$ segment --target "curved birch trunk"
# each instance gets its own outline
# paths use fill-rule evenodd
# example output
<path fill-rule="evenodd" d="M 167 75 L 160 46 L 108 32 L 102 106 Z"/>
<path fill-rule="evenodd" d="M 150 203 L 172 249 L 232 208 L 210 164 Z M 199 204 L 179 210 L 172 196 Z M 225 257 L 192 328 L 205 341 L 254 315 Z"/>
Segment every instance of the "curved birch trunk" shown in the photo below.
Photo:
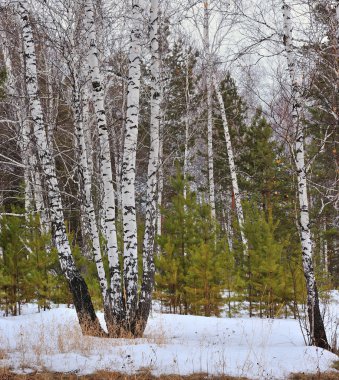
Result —
<path fill-rule="evenodd" d="M 53 230 L 53 235 L 57 250 L 62 271 L 65 275 L 69 285 L 78 317 L 83 334 L 100 335 L 105 335 L 96 316 L 89 292 L 86 284 L 75 265 L 67 235 L 65 226 L 61 196 L 55 171 L 54 161 L 49 148 L 43 114 L 40 99 L 38 95 L 38 82 L 36 57 L 33 33 L 29 18 L 29 14 L 27 1 L 19 1 L 17 6 L 22 25 L 23 48 L 23 52 L 25 60 L 25 76 L 31 116 L 33 124 L 39 158 L 44 175 L 47 187 L 51 221 Z"/>
<path fill-rule="evenodd" d="M 204 1 L 204 49 L 206 56 L 206 80 L 207 102 L 207 142 L 208 164 L 209 197 L 209 202 L 211 209 L 211 215 L 214 219 L 216 215 L 215 204 L 215 195 L 214 174 L 213 151 L 213 110 L 211 82 L 211 57 L 210 53 L 209 32 L 209 16 L 208 1 Z"/>
<path fill-rule="evenodd" d="M 284 28 L 284 42 L 291 84 L 292 112 L 292 121 L 294 130 L 296 134 L 295 153 L 295 161 L 297 172 L 299 207 L 299 217 L 300 233 L 302 249 L 302 261 L 304 274 L 306 282 L 307 296 L 307 308 L 310 332 L 311 344 L 326 349 L 330 349 L 327 339 L 323 321 L 320 311 L 317 287 L 314 272 L 312 256 L 312 243 L 309 218 L 309 210 L 307 190 L 307 182 L 305 161 L 304 140 L 304 133 L 300 118 L 301 118 L 302 97 L 300 93 L 300 86 L 298 82 L 295 67 L 295 57 L 293 56 L 292 35 L 291 12 L 289 6 L 285 2 L 283 6 Z"/>
<path fill-rule="evenodd" d="M 136 334 L 141 335 L 144 331 L 151 308 L 152 294 L 154 286 L 154 275 L 155 271 L 154 260 L 154 247 L 155 231 L 157 212 L 157 176 L 159 164 L 159 139 L 161 94 L 160 83 L 160 63 L 158 33 L 158 0 L 151 0 L 150 18 L 151 62 L 151 79 L 152 83 L 151 92 L 151 110 L 150 133 L 150 150 L 148 166 L 148 172 L 146 202 L 146 214 L 145 229 L 143 245 L 143 274 L 141 290 L 138 308 L 138 317 Z"/>
<path fill-rule="evenodd" d="M 131 331 L 135 330 L 135 323 L 138 300 L 138 273 L 137 250 L 137 230 L 135 200 L 135 184 L 136 154 L 138 130 L 139 103 L 140 83 L 140 60 L 141 48 L 140 43 L 142 18 L 139 0 L 133 0 L 132 5 L 132 27 L 128 59 L 129 61 L 127 108 L 123 157 L 121 174 L 122 176 L 122 205 L 124 252 L 124 282 L 125 292 L 126 326 L 127 330 Z"/>
<path fill-rule="evenodd" d="M 219 88 L 216 82 L 215 78 L 213 78 L 214 87 L 215 89 L 219 104 L 222 118 L 223 125 L 225 138 L 230 171 L 233 191 L 238 222 L 239 226 L 242 243 L 243 245 L 244 257 L 248 257 L 248 242 L 244 232 L 244 217 L 243 210 L 241 202 L 241 197 L 239 189 L 236 168 L 233 151 L 229 129 L 227 121 L 226 113 L 223 99 Z"/>
<path fill-rule="evenodd" d="M 114 320 L 113 322 L 116 326 L 111 326 L 112 330 L 110 334 L 119 334 L 119 323 L 123 318 L 124 313 L 123 309 L 121 287 L 121 278 L 116 229 L 115 220 L 115 200 L 113 182 L 109 140 L 104 103 L 104 91 L 102 77 L 99 67 L 98 52 L 96 41 L 96 36 L 94 14 L 92 0 L 87 0 L 85 6 L 85 18 L 84 22 L 87 32 L 89 44 L 88 64 L 92 87 L 92 95 L 99 133 L 101 172 L 101 178 L 103 186 L 104 230 L 104 234 L 107 246 L 111 281 L 111 291 L 109 296 L 112 300 L 112 308 Z M 105 300 L 106 305 L 111 300 Z"/>

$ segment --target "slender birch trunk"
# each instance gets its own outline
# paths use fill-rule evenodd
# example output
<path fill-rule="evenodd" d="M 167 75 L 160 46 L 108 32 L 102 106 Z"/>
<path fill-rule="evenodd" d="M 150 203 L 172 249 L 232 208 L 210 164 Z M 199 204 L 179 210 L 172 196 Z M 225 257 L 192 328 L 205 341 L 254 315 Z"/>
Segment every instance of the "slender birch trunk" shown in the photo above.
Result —
<path fill-rule="evenodd" d="M 50 228 L 48 220 L 48 211 L 44 201 L 41 177 L 36 156 L 32 144 L 31 122 L 28 120 L 27 109 L 22 93 L 24 92 L 21 87 L 16 87 L 15 82 L 11 57 L 5 42 L 6 36 L 2 36 L 3 42 L 3 50 L 4 58 L 8 80 L 7 81 L 7 91 L 12 100 L 14 107 L 20 130 L 19 132 L 20 138 L 20 148 L 24 170 L 25 194 L 25 208 L 27 215 L 35 209 L 39 215 L 40 219 L 41 232 L 44 234 L 48 234 L 50 232 Z M 21 59 L 22 67 L 25 60 Z"/>
<path fill-rule="evenodd" d="M 28 98 L 40 162 L 44 173 L 48 194 L 48 199 L 50 206 L 50 213 L 54 239 L 56 246 L 62 271 L 65 275 L 69 285 L 79 320 L 80 325 L 84 334 L 99 335 L 104 335 L 97 318 L 94 309 L 86 283 L 77 269 L 76 269 L 66 231 L 61 196 L 55 170 L 54 161 L 49 148 L 41 103 L 38 93 L 38 87 L 37 66 L 34 39 L 33 33 L 29 18 L 29 14 L 27 1 L 18 1 L 18 11 L 22 25 L 23 51 L 25 62 L 25 74 Z"/>
<path fill-rule="evenodd" d="M 327 339 L 323 321 L 320 310 L 317 287 L 314 272 L 312 256 L 312 241 L 310 228 L 308 199 L 307 190 L 307 181 L 305 161 L 304 140 L 304 131 L 301 123 L 302 103 L 302 98 L 295 68 L 295 58 L 293 55 L 291 13 L 290 6 L 284 3 L 283 7 L 284 27 L 284 42 L 291 84 L 292 114 L 292 122 L 296 134 L 295 153 L 295 161 L 297 172 L 298 195 L 299 201 L 299 217 L 300 233 L 302 249 L 302 260 L 307 292 L 307 308 L 310 332 L 311 344 L 326 349 L 330 349 Z"/>
<path fill-rule="evenodd" d="M 186 80 L 185 95 L 186 105 L 185 126 L 185 135 L 184 156 L 183 174 L 185 182 L 183 194 L 185 199 L 186 199 L 188 183 L 186 182 L 187 178 L 188 167 L 189 161 L 189 119 L 190 101 L 189 80 L 189 56 L 187 56 L 186 63 Z"/>
<path fill-rule="evenodd" d="M 99 133 L 101 176 L 104 194 L 103 200 L 104 216 L 104 234 L 107 246 L 111 281 L 111 289 L 110 296 L 112 299 L 112 307 L 115 323 L 119 323 L 123 318 L 124 313 L 123 308 L 121 286 L 121 276 L 116 232 L 115 217 L 115 201 L 110 153 L 110 147 L 104 103 L 104 91 L 102 81 L 102 76 L 99 69 L 98 52 L 96 41 L 96 36 L 94 14 L 92 0 L 86 0 L 85 9 L 85 18 L 84 22 L 88 35 L 89 47 L 88 62 L 92 88 L 92 95 Z M 120 333 L 118 324 L 116 334 Z"/>
<path fill-rule="evenodd" d="M 239 189 L 236 168 L 233 151 L 229 129 L 227 121 L 226 113 L 223 99 L 219 88 L 216 82 L 215 78 L 213 78 L 214 87 L 215 89 L 219 104 L 222 118 L 228 158 L 231 177 L 233 191 L 237 216 L 240 232 L 242 242 L 243 246 L 244 257 L 248 256 L 248 241 L 245 235 L 244 228 L 244 217 L 243 210 L 241 202 L 241 197 Z"/>
<path fill-rule="evenodd" d="M 82 116 L 84 132 L 85 144 L 86 144 L 87 158 L 89 174 L 92 178 L 93 174 L 93 148 L 92 137 L 91 124 L 89 104 L 89 97 L 90 99 L 89 93 L 88 86 L 84 85 L 81 89 L 82 109 Z M 86 68 L 83 67 L 81 69 L 84 73 Z"/>
<path fill-rule="evenodd" d="M 204 1 L 204 49 L 206 57 L 205 64 L 206 62 L 206 81 L 207 103 L 207 131 L 208 169 L 209 191 L 209 202 L 211 209 L 211 215 L 214 219 L 216 215 L 215 204 L 215 195 L 214 174 L 213 151 L 213 111 L 211 81 L 211 56 L 210 52 L 209 31 L 209 16 L 208 1 Z"/>
<path fill-rule="evenodd" d="M 154 246 L 156 222 L 157 210 L 157 178 L 159 163 L 159 139 L 160 117 L 161 90 L 160 85 L 160 56 L 159 52 L 158 19 L 159 13 L 158 4 L 158 0 L 151 0 L 150 19 L 150 37 L 151 43 L 150 47 L 151 55 L 151 80 L 152 84 L 151 91 L 151 110 L 150 133 L 150 150 L 148 166 L 147 195 L 146 193 L 146 214 L 145 229 L 143 245 L 143 273 L 142 284 L 138 308 L 138 324 L 136 333 L 139 335 L 144 331 L 151 308 L 152 294 L 154 286 L 154 276 L 155 272 L 154 257 Z"/>
<path fill-rule="evenodd" d="M 158 174 L 158 188 L 157 195 L 158 193 L 157 202 L 157 220 L 156 224 L 157 228 L 157 235 L 161 237 L 162 231 L 162 221 L 161 208 L 162 204 L 163 186 L 164 181 L 163 179 L 164 175 L 163 166 L 163 124 L 161 123 L 159 131 L 159 153 Z M 157 250 L 158 255 L 160 252 L 160 248 L 158 245 Z"/>
<path fill-rule="evenodd" d="M 16 112 L 19 123 L 19 135 L 20 137 L 19 144 L 22 162 L 24 166 L 24 200 L 26 216 L 28 219 L 30 212 L 34 211 L 32 185 L 32 174 L 29 159 L 32 153 L 29 151 L 30 145 L 30 131 L 29 124 L 25 110 L 24 104 L 15 104 Z M 4 59 L 7 77 L 6 85 L 7 93 L 12 99 L 12 102 L 15 103 L 16 93 L 12 63 L 8 49 L 8 48 L 5 42 L 6 37 L 5 35 L 1 37 L 3 41 L 2 46 L 2 51 Z"/>
<path fill-rule="evenodd" d="M 104 304 L 105 316 L 107 326 L 109 327 L 109 321 L 107 315 L 111 315 L 111 305 L 110 298 L 108 295 L 108 286 L 104 267 L 101 252 L 99 233 L 96 220 L 95 212 L 92 195 L 92 180 L 88 164 L 87 149 L 85 141 L 82 110 L 80 94 L 80 89 L 76 71 L 72 69 L 73 73 L 72 77 L 74 78 L 73 89 L 73 99 L 72 103 L 75 122 L 75 130 L 78 155 L 78 171 L 80 186 L 80 192 L 82 193 L 81 200 L 88 224 L 88 231 L 91 241 L 91 246 L 92 256 L 96 265 L 99 282 Z"/>
<path fill-rule="evenodd" d="M 135 320 L 138 302 L 138 273 L 137 250 L 137 229 L 135 199 L 135 184 L 136 156 L 138 129 L 140 82 L 140 63 L 141 47 L 140 43 L 142 18 L 139 0 L 132 0 L 132 7 L 131 22 L 132 26 L 128 59 L 129 61 L 127 108 L 124 147 L 122 166 L 122 204 L 124 251 L 124 275 L 126 318 L 126 328 L 132 332 L 135 328 Z"/>

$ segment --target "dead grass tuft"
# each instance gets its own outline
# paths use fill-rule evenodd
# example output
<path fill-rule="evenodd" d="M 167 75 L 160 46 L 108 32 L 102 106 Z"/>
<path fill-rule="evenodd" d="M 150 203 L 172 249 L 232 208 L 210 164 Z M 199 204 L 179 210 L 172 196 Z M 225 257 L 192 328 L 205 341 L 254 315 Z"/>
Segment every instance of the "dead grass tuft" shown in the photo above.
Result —
<path fill-rule="evenodd" d="M 339 371 L 339 360 L 334 362 L 333 363 L 332 367 L 337 370 Z"/>
<path fill-rule="evenodd" d="M 339 373 L 337 372 L 326 372 L 322 373 L 312 374 L 299 373 L 291 374 L 288 379 L 289 380 L 338 380 L 339 376 Z"/>
<path fill-rule="evenodd" d="M 7 355 L 5 350 L 0 349 L 0 360 L 6 359 Z"/>

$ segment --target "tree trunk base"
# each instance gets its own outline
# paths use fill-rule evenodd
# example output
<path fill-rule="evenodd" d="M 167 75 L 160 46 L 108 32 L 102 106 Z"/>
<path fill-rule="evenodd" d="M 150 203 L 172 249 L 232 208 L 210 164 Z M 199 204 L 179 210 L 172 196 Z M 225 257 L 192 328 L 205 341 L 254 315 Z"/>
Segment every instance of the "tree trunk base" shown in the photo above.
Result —
<path fill-rule="evenodd" d="M 73 297 L 73 302 L 76 310 L 80 325 L 83 335 L 86 335 L 100 337 L 107 337 L 107 335 L 101 326 L 95 312 L 87 286 L 85 282 L 80 273 L 76 273 L 69 281 L 68 284 Z"/>

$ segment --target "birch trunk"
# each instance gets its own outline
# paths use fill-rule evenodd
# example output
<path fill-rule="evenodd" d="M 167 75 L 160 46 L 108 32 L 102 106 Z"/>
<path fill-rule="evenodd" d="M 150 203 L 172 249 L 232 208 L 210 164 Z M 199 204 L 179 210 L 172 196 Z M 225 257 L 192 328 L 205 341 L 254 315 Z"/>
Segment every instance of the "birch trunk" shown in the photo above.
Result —
<path fill-rule="evenodd" d="M 183 194 L 185 199 L 186 199 L 188 183 L 186 182 L 187 178 L 188 169 L 189 161 L 189 119 L 190 101 L 189 80 L 189 56 L 187 56 L 186 63 L 186 81 L 185 94 L 186 106 L 185 127 L 185 135 L 184 156 L 183 174 L 185 182 Z"/>
<path fill-rule="evenodd" d="M 162 205 L 163 185 L 163 179 L 164 175 L 163 166 L 163 126 L 161 122 L 159 133 L 159 149 L 158 182 L 158 188 L 157 209 L 157 235 L 161 237 L 162 231 L 162 217 L 161 212 L 160 210 Z M 157 250 L 158 255 L 160 252 L 160 248 L 158 245 Z"/>
<path fill-rule="evenodd" d="M 154 286 L 154 276 L 155 272 L 154 259 L 154 245 L 157 210 L 157 178 L 159 163 L 159 139 L 160 117 L 161 90 L 160 85 L 160 61 L 159 48 L 158 25 L 158 0 L 151 0 L 150 19 L 150 37 L 151 43 L 150 47 L 151 55 L 151 80 L 152 84 L 151 91 L 151 110 L 150 133 L 150 150 L 148 166 L 148 172 L 146 202 L 146 212 L 145 229 L 143 245 L 143 275 L 142 284 L 138 308 L 138 322 L 136 334 L 140 335 L 144 331 L 151 308 L 152 294 Z"/>
<path fill-rule="evenodd" d="M 209 192 L 209 202 L 211 209 L 211 215 L 214 219 L 216 215 L 215 206 L 215 195 L 214 174 L 213 151 L 213 119 L 211 79 L 211 59 L 209 37 L 209 16 L 208 1 L 204 1 L 204 49 L 206 57 L 206 81 L 207 103 L 207 136 L 208 170 Z"/>
<path fill-rule="evenodd" d="M 112 310 L 116 325 L 116 334 L 119 334 L 119 324 L 122 319 L 124 314 L 122 301 L 121 282 L 121 278 L 117 239 L 115 220 L 115 200 L 113 184 L 109 137 L 108 135 L 105 108 L 104 105 L 104 92 L 102 78 L 99 67 L 98 52 L 96 41 L 96 36 L 94 14 L 92 0 L 87 0 L 85 6 L 85 18 L 84 23 L 88 34 L 89 48 L 88 61 L 89 71 L 92 87 L 92 95 L 99 133 L 100 153 L 101 177 L 103 188 L 104 234 L 107 246 L 107 251 L 109 262 L 111 285 L 110 298 L 112 298 Z M 114 335 L 114 331 L 109 332 Z"/>
<path fill-rule="evenodd" d="M 32 119 L 40 163 L 44 174 L 47 187 L 53 235 L 57 250 L 62 271 L 65 275 L 69 285 L 78 317 L 80 325 L 84 334 L 99 335 L 104 335 L 97 318 L 94 309 L 86 283 L 76 268 L 67 235 L 65 226 L 61 196 L 55 171 L 54 161 L 49 148 L 43 114 L 40 99 L 38 95 L 38 88 L 37 65 L 33 32 L 30 24 L 28 6 L 27 1 L 18 1 L 18 11 L 22 25 L 23 51 L 25 62 L 25 76 L 31 117 Z"/>
<path fill-rule="evenodd" d="M 237 216 L 243 248 L 244 253 L 244 257 L 248 257 L 248 242 L 244 232 L 244 217 L 243 210 L 241 202 L 241 197 L 239 189 L 236 168 L 233 151 L 229 129 L 227 121 L 226 113 L 223 99 L 219 88 L 216 82 L 215 78 L 213 78 L 214 85 L 220 108 L 222 118 L 228 158 L 232 185 L 234 197 Z"/>
<path fill-rule="evenodd" d="M 297 172 L 298 195 L 299 201 L 299 217 L 300 233 L 302 249 L 302 260 L 307 292 L 307 308 L 309 323 L 311 344 L 326 349 L 330 349 L 327 339 L 323 321 L 320 311 L 317 287 L 314 272 L 312 256 L 312 243 L 309 216 L 309 210 L 307 190 L 307 182 L 305 161 L 304 140 L 304 131 L 301 123 L 302 103 L 302 97 L 300 91 L 300 86 L 298 82 L 295 67 L 295 58 L 293 53 L 292 36 L 291 11 L 289 6 L 285 2 L 283 6 L 284 28 L 284 42 L 291 84 L 292 114 L 292 121 L 294 130 L 296 134 L 295 153 L 295 161 Z"/>
<path fill-rule="evenodd" d="M 124 275 L 126 318 L 126 328 L 132 332 L 135 328 L 136 313 L 138 301 L 137 297 L 138 287 L 137 237 L 136 211 L 135 202 L 135 184 L 136 154 L 138 130 L 139 103 L 140 83 L 140 61 L 141 47 L 140 43 L 142 18 L 141 17 L 141 8 L 138 0 L 133 0 L 132 5 L 132 27 L 128 59 L 129 61 L 127 108 L 124 147 L 122 166 L 122 209 L 124 249 Z"/>
<path fill-rule="evenodd" d="M 34 210 L 33 200 L 32 183 L 31 179 L 32 177 L 31 168 L 29 162 L 29 158 L 32 154 L 28 150 L 30 146 L 30 136 L 29 125 L 24 105 L 21 101 L 20 104 L 15 104 L 17 118 L 19 122 L 19 133 L 20 139 L 19 144 L 22 162 L 24 167 L 24 199 L 26 218 L 29 218 L 29 214 Z M 5 43 L 6 37 L 5 35 L 2 36 L 2 52 L 4 57 L 7 79 L 6 83 L 7 95 L 11 98 L 13 103 L 16 103 L 16 95 L 15 82 L 13 72 L 12 63 L 6 42 Z"/>
<path fill-rule="evenodd" d="M 80 90 L 76 71 L 73 69 L 73 74 L 72 76 L 74 80 L 73 87 L 73 110 L 75 121 L 75 131 L 77 144 L 78 158 L 78 172 L 80 185 L 81 199 L 82 204 L 88 226 L 88 232 L 90 237 L 92 256 L 96 265 L 99 282 L 104 304 L 104 306 L 106 325 L 110 328 L 111 305 L 110 298 L 108 294 L 108 286 L 104 267 L 101 252 L 99 233 L 96 220 L 95 212 L 92 195 L 92 180 L 88 164 L 88 160 L 87 149 L 85 141 L 82 109 L 81 105 Z"/>
<path fill-rule="evenodd" d="M 20 132 L 19 130 L 20 140 L 19 144 L 24 168 L 25 196 L 25 208 L 27 215 L 35 209 L 39 215 L 40 219 L 41 232 L 47 235 L 50 231 L 50 226 L 48 220 L 48 211 L 44 199 L 42 182 L 37 160 L 32 144 L 32 138 L 31 127 L 27 113 L 27 107 L 24 100 L 24 90 L 20 87 L 16 86 L 11 57 L 7 46 L 5 42 L 6 36 L 2 36 L 3 42 L 3 51 L 6 70 L 8 79 L 7 82 L 7 93 L 12 99 L 11 101 L 15 108 L 15 113 L 19 124 Z M 24 61 L 22 58 L 21 62 L 24 66 Z"/>

